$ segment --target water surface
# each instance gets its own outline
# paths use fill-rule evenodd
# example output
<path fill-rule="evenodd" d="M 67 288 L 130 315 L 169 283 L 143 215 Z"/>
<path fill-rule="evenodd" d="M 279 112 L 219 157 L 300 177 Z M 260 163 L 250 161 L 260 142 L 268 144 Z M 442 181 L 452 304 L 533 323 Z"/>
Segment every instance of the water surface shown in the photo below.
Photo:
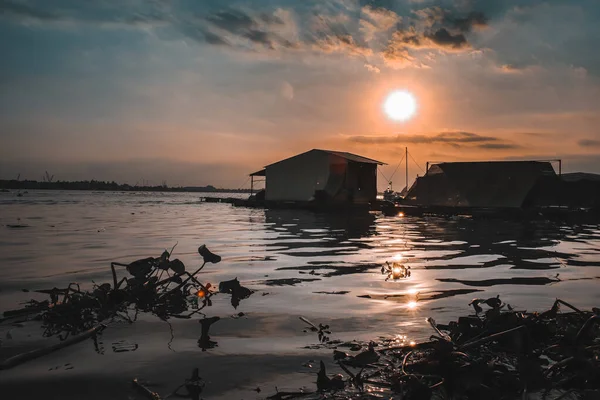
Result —
<path fill-rule="evenodd" d="M 332 337 L 344 340 L 406 335 L 416 340 L 428 337 L 431 333 L 424 319 L 430 316 L 443 323 L 467 313 L 471 298 L 497 296 L 515 308 L 534 310 L 548 308 L 557 296 L 585 309 L 599 304 L 600 229 L 598 225 L 566 225 L 554 222 L 530 221 L 475 220 L 467 218 L 424 218 L 378 215 L 330 215 L 299 211 L 236 208 L 226 204 L 202 203 L 198 193 L 149 193 L 32 191 L 19 198 L 14 193 L 0 193 L 0 311 L 16 308 L 33 295 L 22 290 L 65 286 L 72 281 L 87 285 L 110 281 L 110 261 L 128 262 L 150 256 L 157 256 L 177 243 L 174 253 L 191 271 L 201 265 L 197 247 L 203 243 L 224 259 L 220 264 L 206 266 L 200 279 L 215 284 L 235 277 L 257 292 L 234 309 L 225 295 L 216 296 L 214 306 L 205 313 L 223 317 L 210 333 L 219 346 L 205 352 L 198 348 L 199 324 L 195 321 L 174 321 L 171 327 L 149 315 L 136 324 L 113 326 L 103 334 L 106 350 L 101 354 L 88 344 L 41 359 L 38 363 L 0 374 L 0 384 L 19 385 L 31 378 L 54 386 L 73 377 L 115 380 L 106 367 L 118 361 L 118 375 L 130 379 L 134 375 L 175 384 L 178 374 L 170 367 L 173 377 L 150 366 L 158 362 L 176 362 L 185 372 L 202 357 L 220 366 L 204 370 L 205 376 L 216 375 L 207 389 L 208 398 L 239 396 L 246 398 L 262 397 L 251 390 L 258 381 L 272 387 L 277 381 L 306 383 L 314 380 L 311 368 L 303 366 L 325 350 L 303 348 L 318 343 L 316 336 L 304 332 L 300 316 L 332 326 Z M 0 358 L 37 344 L 40 329 L 33 325 L 23 327 L 1 326 L 3 338 L 9 330 L 12 339 L 3 339 Z M 380 270 L 387 260 L 410 266 L 410 278 L 393 280 Z M 134 352 L 114 352 L 109 342 L 138 345 Z M 47 370 L 58 361 L 76 366 L 60 373 Z M 264 365 L 261 373 L 243 366 L 260 359 Z M 216 371 L 232 373 L 231 379 L 223 380 Z M 240 312 L 246 314 L 240 318 L 230 317 Z M 75 360 L 86 357 L 85 365 Z M 64 399 L 66 392 L 56 391 Z"/>

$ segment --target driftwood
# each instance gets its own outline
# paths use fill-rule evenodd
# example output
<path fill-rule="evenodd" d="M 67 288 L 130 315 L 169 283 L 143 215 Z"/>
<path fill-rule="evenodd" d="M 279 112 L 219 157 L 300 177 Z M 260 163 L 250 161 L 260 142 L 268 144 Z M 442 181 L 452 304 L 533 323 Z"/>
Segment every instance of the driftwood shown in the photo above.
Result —
<path fill-rule="evenodd" d="M 0 370 L 9 369 L 23 363 L 43 356 L 55 351 L 69 346 L 78 343 L 95 335 L 107 326 L 103 324 L 101 324 L 85 332 L 53 345 L 23 353 L 9 358 L 0 364 Z"/>
<path fill-rule="evenodd" d="M 137 378 L 132 380 L 132 383 L 135 388 L 142 394 L 146 397 L 151 400 L 161 400 L 161 396 L 158 393 L 154 392 L 139 382 Z"/>

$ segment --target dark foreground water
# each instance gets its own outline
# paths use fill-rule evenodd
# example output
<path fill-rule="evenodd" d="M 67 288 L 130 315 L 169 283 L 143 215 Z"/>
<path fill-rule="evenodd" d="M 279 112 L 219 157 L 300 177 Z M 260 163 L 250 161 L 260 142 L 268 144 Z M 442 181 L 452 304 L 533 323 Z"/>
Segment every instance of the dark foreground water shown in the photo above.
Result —
<path fill-rule="evenodd" d="M 256 292 L 234 309 L 228 296 L 218 294 L 206 314 L 223 318 L 211 328 L 211 337 L 219 346 L 203 352 L 198 346 L 200 326 L 196 320 L 174 320 L 169 324 L 144 314 L 136 324 L 115 323 L 103 332 L 98 347 L 87 341 L 7 371 L 0 371 L 0 392 L 10 394 L 10 398 L 114 398 L 141 399 L 129 386 L 133 377 L 149 382 L 158 393 L 169 394 L 196 366 L 207 383 L 203 398 L 262 398 L 280 389 L 312 388 L 318 359 L 331 360 L 330 350 L 319 348 L 316 334 L 304 332 L 299 316 L 332 326 L 332 338 L 344 340 L 397 336 L 401 340 L 421 340 L 432 334 L 424 319 L 430 316 L 443 323 L 467 313 L 471 298 L 497 296 L 518 309 L 535 310 L 548 308 L 557 296 L 585 309 L 600 305 L 600 230 L 598 225 L 567 226 L 553 222 L 528 222 L 450 218 L 387 217 L 375 214 L 358 216 L 317 214 L 299 211 L 246 209 L 198 201 L 200 194 L 148 193 L 108 193 L 39 191 L 16 197 L 15 193 L 0 193 L 0 311 L 16 308 L 34 295 L 22 291 L 64 286 L 73 281 L 88 287 L 92 283 L 110 282 L 110 261 L 127 262 L 156 255 L 178 243 L 174 253 L 191 271 L 201 264 L 196 248 L 203 243 L 224 259 L 220 264 L 206 266 L 200 279 L 215 284 L 235 277 Z M 0 324 L 0 359 L 56 341 L 42 337 L 38 323 Z M 411 277 L 394 281 L 380 271 L 386 260 L 410 266 Z"/>

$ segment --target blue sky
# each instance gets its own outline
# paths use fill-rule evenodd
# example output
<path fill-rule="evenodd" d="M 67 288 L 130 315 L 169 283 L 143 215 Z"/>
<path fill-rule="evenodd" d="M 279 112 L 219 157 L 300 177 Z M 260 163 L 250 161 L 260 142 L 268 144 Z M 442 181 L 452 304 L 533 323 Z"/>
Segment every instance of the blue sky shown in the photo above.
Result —
<path fill-rule="evenodd" d="M 355 152 L 388 162 L 392 171 L 406 145 L 423 167 L 426 160 L 454 160 L 564 158 L 565 169 L 600 172 L 600 52 L 596 51 L 600 33 L 600 4 L 595 0 L 480 0 L 280 1 L 107 0 L 0 0 L 0 136 L 0 178 L 24 177 L 38 180 L 46 169 L 61 179 L 103 179 L 134 183 L 142 177 L 156 183 L 238 186 L 245 182 L 245 175 L 275 160 L 315 147 Z M 397 88 L 412 91 L 418 102 L 418 115 L 403 124 L 392 121 L 381 111 L 386 96 Z M 411 175 L 421 172 L 413 165 Z"/>

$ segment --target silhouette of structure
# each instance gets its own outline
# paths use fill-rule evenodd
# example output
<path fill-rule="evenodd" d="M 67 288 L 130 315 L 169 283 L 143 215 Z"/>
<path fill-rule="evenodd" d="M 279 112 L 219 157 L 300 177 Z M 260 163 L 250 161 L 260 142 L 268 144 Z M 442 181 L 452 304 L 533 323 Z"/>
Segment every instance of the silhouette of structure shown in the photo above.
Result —
<path fill-rule="evenodd" d="M 556 184 L 559 180 L 550 162 L 526 161 L 495 161 L 491 162 L 448 162 L 430 165 L 424 177 L 418 177 L 406 196 L 406 203 L 424 206 L 502 208 L 525 208 L 534 202 L 530 195 L 536 187 L 543 186 L 556 188 Z"/>
<path fill-rule="evenodd" d="M 377 165 L 385 165 L 382 162 L 350 153 L 317 149 L 313 149 L 304 153 L 267 165 L 264 169 L 250 174 L 253 186 L 255 177 L 265 177 L 265 186 L 264 199 L 268 202 L 314 202 L 326 204 L 340 204 L 367 205 L 377 199 Z"/>

